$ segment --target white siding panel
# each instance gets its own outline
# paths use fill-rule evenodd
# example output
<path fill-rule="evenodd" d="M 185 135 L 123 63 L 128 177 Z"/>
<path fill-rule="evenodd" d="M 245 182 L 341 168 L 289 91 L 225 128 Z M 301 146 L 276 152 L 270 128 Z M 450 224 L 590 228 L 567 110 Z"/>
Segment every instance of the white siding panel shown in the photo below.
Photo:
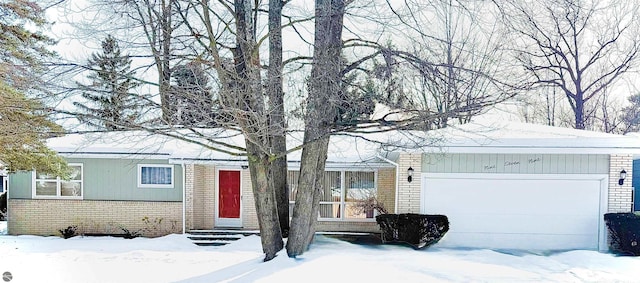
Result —
<path fill-rule="evenodd" d="M 423 155 L 422 173 L 496 173 L 519 174 L 608 174 L 609 170 L 609 157 L 606 155 L 584 154 L 586 155 L 572 154 L 565 155 L 561 154 L 445 154 Z"/>

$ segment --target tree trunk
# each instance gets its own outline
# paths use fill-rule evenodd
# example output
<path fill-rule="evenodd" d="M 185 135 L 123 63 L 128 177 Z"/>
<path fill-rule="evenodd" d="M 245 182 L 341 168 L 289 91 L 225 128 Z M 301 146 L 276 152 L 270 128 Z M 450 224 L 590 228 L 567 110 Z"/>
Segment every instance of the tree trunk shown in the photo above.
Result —
<path fill-rule="evenodd" d="M 331 127 L 337 116 L 338 111 L 336 106 L 343 90 L 341 82 L 341 73 L 342 69 L 341 60 L 342 41 L 341 36 L 343 24 L 344 0 L 316 0 L 315 9 L 316 16 L 314 46 L 314 56 L 309 88 L 309 93 L 305 123 L 305 133 L 298 188 L 289 237 L 287 243 L 287 252 L 290 257 L 295 257 L 307 250 L 315 232 L 315 225 L 318 217 L 319 205 L 324 184 L 324 173 Z"/>
<path fill-rule="evenodd" d="M 260 229 L 262 246 L 265 254 L 264 262 L 273 259 L 278 251 L 283 248 L 283 241 L 278 218 L 274 187 L 269 180 L 272 163 L 271 156 L 268 152 L 270 148 L 269 133 L 272 127 L 266 113 L 260 73 L 260 65 L 252 15 L 254 8 L 251 0 L 235 0 L 236 23 L 237 27 L 236 39 L 237 47 L 234 52 L 235 62 L 236 81 L 239 91 L 235 93 L 240 103 L 234 106 L 239 112 L 238 123 L 242 129 L 245 139 L 257 214 Z"/>
<path fill-rule="evenodd" d="M 174 114 L 172 110 L 174 106 L 169 98 L 171 74 L 170 66 L 172 30 L 172 12 L 173 0 L 169 0 L 168 4 L 163 0 L 161 4 L 161 16 L 158 20 L 160 23 L 160 38 L 161 42 L 159 42 L 160 54 L 156 58 L 156 64 L 158 65 L 159 77 L 159 89 L 163 119 L 171 124 L 171 116 Z"/>
<path fill-rule="evenodd" d="M 261 152 L 259 148 L 252 141 L 246 140 L 247 146 L 247 151 L 249 155 L 249 167 L 251 174 L 252 190 L 254 195 L 256 211 L 257 212 L 260 231 L 261 242 L 265 256 L 264 261 L 268 261 L 274 258 L 277 252 L 281 250 L 284 245 L 278 219 L 278 214 L 276 208 L 276 201 L 274 192 L 269 182 L 269 166 L 270 168 L 269 156 Z"/>
<path fill-rule="evenodd" d="M 578 129 L 585 129 L 584 104 L 585 101 L 582 98 L 582 94 L 577 92 L 575 102 L 575 128 Z"/>
<path fill-rule="evenodd" d="M 267 93 L 271 107 L 269 113 L 271 131 L 270 140 L 270 147 L 273 152 L 278 158 L 272 162 L 269 170 L 271 185 L 274 188 L 281 232 L 283 237 L 288 237 L 289 229 L 289 190 L 287 184 L 286 131 L 284 107 L 283 81 L 282 74 L 283 65 L 282 54 L 282 35 L 281 26 L 282 10 L 283 4 L 282 0 L 269 0 L 269 63 L 267 83 Z"/>

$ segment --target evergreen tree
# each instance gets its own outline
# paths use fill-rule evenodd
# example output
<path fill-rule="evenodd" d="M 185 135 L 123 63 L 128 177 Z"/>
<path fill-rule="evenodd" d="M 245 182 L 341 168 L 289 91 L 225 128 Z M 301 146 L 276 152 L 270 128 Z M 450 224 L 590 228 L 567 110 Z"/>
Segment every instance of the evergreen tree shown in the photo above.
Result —
<path fill-rule="evenodd" d="M 131 60 L 128 55 L 123 55 L 118 45 L 117 40 L 110 35 L 102 41 L 102 53 L 93 53 L 91 57 L 88 61 L 88 66 L 95 67 L 94 72 L 87 77 L 92 80 L 92 84 L 88 85 L 79 85 L 83 91 L 82 96 L 87 100 L 88 104 L 83 104 L 78 102 L 73 103 L 85 113 L 83 121 L 94 126 L 110 130 L 117 130 L 126 128 L 136 122 L 138 115 L 138 106 L 135 100 L 135 96 L 129 94 L 130 89 L 137 85 L 133 80 L 134 72 L 130 70 Z"/>
<path fill-rule="evenodd" d="M 172 124 L 206 126 L 211 126 L 215 125 L 214 118 L 214 102 L 211 90 L 208 84 L 209 80 L 201 66 L 196 62 L 191 62 L 186 64 L 176 66 L 172 72 L 174 82 L 171 86 L 169 100 L 167 106 L 171 114 Z"/>
<path fill-rule="evenodd" d="M 51 121 L 45 108 L 39 101 L 29 98 L 24 94 L 32 94 L 43 88 L 40 76 L 46 69 L 43 65 L 43 61 L 55 55 L 46 48 L 55 41 L 40 32 L 39 29 L 46 25 L 42 10 L 35 2 L 19 0 L 0 1 L 0 59 L 0 116 L 0 161 L 9 171 L 28 170 L 34 169 L 51 173 L 55 175 L 64 176 L 67 168 L 66 162 L 53 151 L 46 147 L 45 139 L 63 132 L 62 128 Z"/>
<path fill-rule="evenodd" d="M 622 121 L 623 127 L 623 133 L 636 132 L 640 131 L 640 94 L 636 94 L 629 97 L 628 96 L 628 100 L 631 105 L 623 108 L 620 115 Z"/>

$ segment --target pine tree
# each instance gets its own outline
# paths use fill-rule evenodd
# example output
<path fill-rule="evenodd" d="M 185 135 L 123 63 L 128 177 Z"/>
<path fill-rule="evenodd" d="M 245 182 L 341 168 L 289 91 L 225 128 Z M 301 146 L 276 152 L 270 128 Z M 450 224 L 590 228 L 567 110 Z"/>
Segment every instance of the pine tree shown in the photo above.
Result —
<path fill-rule="evenodd" d="M 134 73 L 130 68 L 131 60 L 128 55 L 123 55 L 118 45 L 117 40 L 110 35 L 102 41 L 102 53 L 93 53 L 87 65 L 95 68 L 93 73 L 87 76 L 93 83 L 89 85 L 79 85 L 83 90 L 82 97 L 86 99 L 88 103 L 84 104 L 79 102 L 73 103 L 85 114 L 82 120 L 91 125 L 109 130 L 118 130 L 126 128 L 136 122 L 138 115 L 138 106 L 135 100 L 135 96 L 129 94 L 130 90 L 137 85 L 133 79 Z"/>
<path fill-rule="evenodd" d="M 208 84 L 209 80 L 201 66 L 196 62 L 191 62 L 186 64 L 176 66 L 172 72 L 173 76 L 174 82 L 171 86 L 168 107 L 171 114 L 172 124 L 178 124 L 188 126 L 210 126 L 215 125 L 214 118 L 214 102 L 211 90 Z"/>
<path fill-rule="evenodd" d="M 0 116 L 0 163 L 10 171 L 27 170 L 34 169 L 51 173 L 62 177 L 68 168 L 65 161 L 53 151 L 46 147 L 45 139 L 62 133 L 63 129 L 50 120 L 44 106 L 38 101 L 25 95 L 34 93 L 44 88 L 39 76 L 47 69 L 43 66 L 43 61 L 55 55 L 46 48 L 55 42 L 38 30 L 47 24 L 43 17 L 43 10 L 34 2 L 19 0 L 0 1 L 0 59 Z"/>

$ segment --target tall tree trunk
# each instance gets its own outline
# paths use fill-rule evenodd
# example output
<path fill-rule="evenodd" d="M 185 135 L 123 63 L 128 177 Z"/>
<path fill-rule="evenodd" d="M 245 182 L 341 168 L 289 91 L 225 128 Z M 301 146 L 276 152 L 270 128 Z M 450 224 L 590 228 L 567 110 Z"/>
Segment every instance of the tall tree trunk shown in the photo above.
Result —
<path fill-rule="evenodd" d="M 255 7 L 252 6 L 252 0 L 235 0 L 236 21 L 237 29 L 236 39 L 237 47 L 234 53 L 237 78 L 236 83 L 240 86 L 240 90 L 237 94 L 241 98 L 240 103 L 234 106 L 243 113 L 243 117 L 239 117 L 238 121 L 245 137 L 252 182 L 252 189 L 254 196 L 261 236 L 261 241 L 266 261 L 273 259 L 278 251 L 283 248 L 283 241 L 278 218 L 274 188 L 269 180 L 271 164 L 271 156 L 264 150 L 270 147 L 269 137 L 270 123 L 266 113 L 260 73 L 260 65 L 252 13 Z"/>
<path fill-rule="evenodd" d="M 341 38 L 344 12 L 344 0 L 316 0 L 315 7 L 315 19 L 314 57 L 309 87 L 309 93 L 305 123 L 305 132 L 304 143 L 307 145 L 303 148 L 297 196 L 291 224 L 290 234 L 287 243 L 287 252 L 290 257 L 296 257 L 306 251 L 313 238 L 319 210 L 319 204 L 324 184 L 324 173 L 331 127 L 337 116 L 337 104 L 342 92 L 341 75 L 342 68 L 341 61 L 342 42 Z"/>
<path fill-rule="evenodd" d="M 286 147 L 286 129 L 284 107 L 283 80 L 282 75 L 283 64 L 282 55 L 282 28 L 281 24 L 283 0 L 269 0 L 269 61 L 267 91 L 271 108 L 268 112 L 270 120 L 269 124 L 271 128 L 270 142 L 272 153 L 279 157 L 270 164 L 269 179 L 273 188 L 274 188 L 279 219 L 280 227 L 283 237 L 288 237 L 289 229 L 289 192 L 287 184 L 287 168 Z"/>
<path fill-rule="evenodd" d="M 170 66 L 172 30 L 172 12 L 173 0 L 168 0 L 168 4 L 163 0 L 161 3 L 161 11 L 159 20 L 160 26 L 159 34 L 160 40 L 158 43 L 160 49 L 157 57 L 156 55 L 156 63 L 158 67 L 159 75 L 159 89 L 163 119 L 171 124 L 171 117 L 173 114 L 172 108 L 173 110 L 174 105 L 170 105 L 172 102 L 169 97 L 171 75 Z"/>

